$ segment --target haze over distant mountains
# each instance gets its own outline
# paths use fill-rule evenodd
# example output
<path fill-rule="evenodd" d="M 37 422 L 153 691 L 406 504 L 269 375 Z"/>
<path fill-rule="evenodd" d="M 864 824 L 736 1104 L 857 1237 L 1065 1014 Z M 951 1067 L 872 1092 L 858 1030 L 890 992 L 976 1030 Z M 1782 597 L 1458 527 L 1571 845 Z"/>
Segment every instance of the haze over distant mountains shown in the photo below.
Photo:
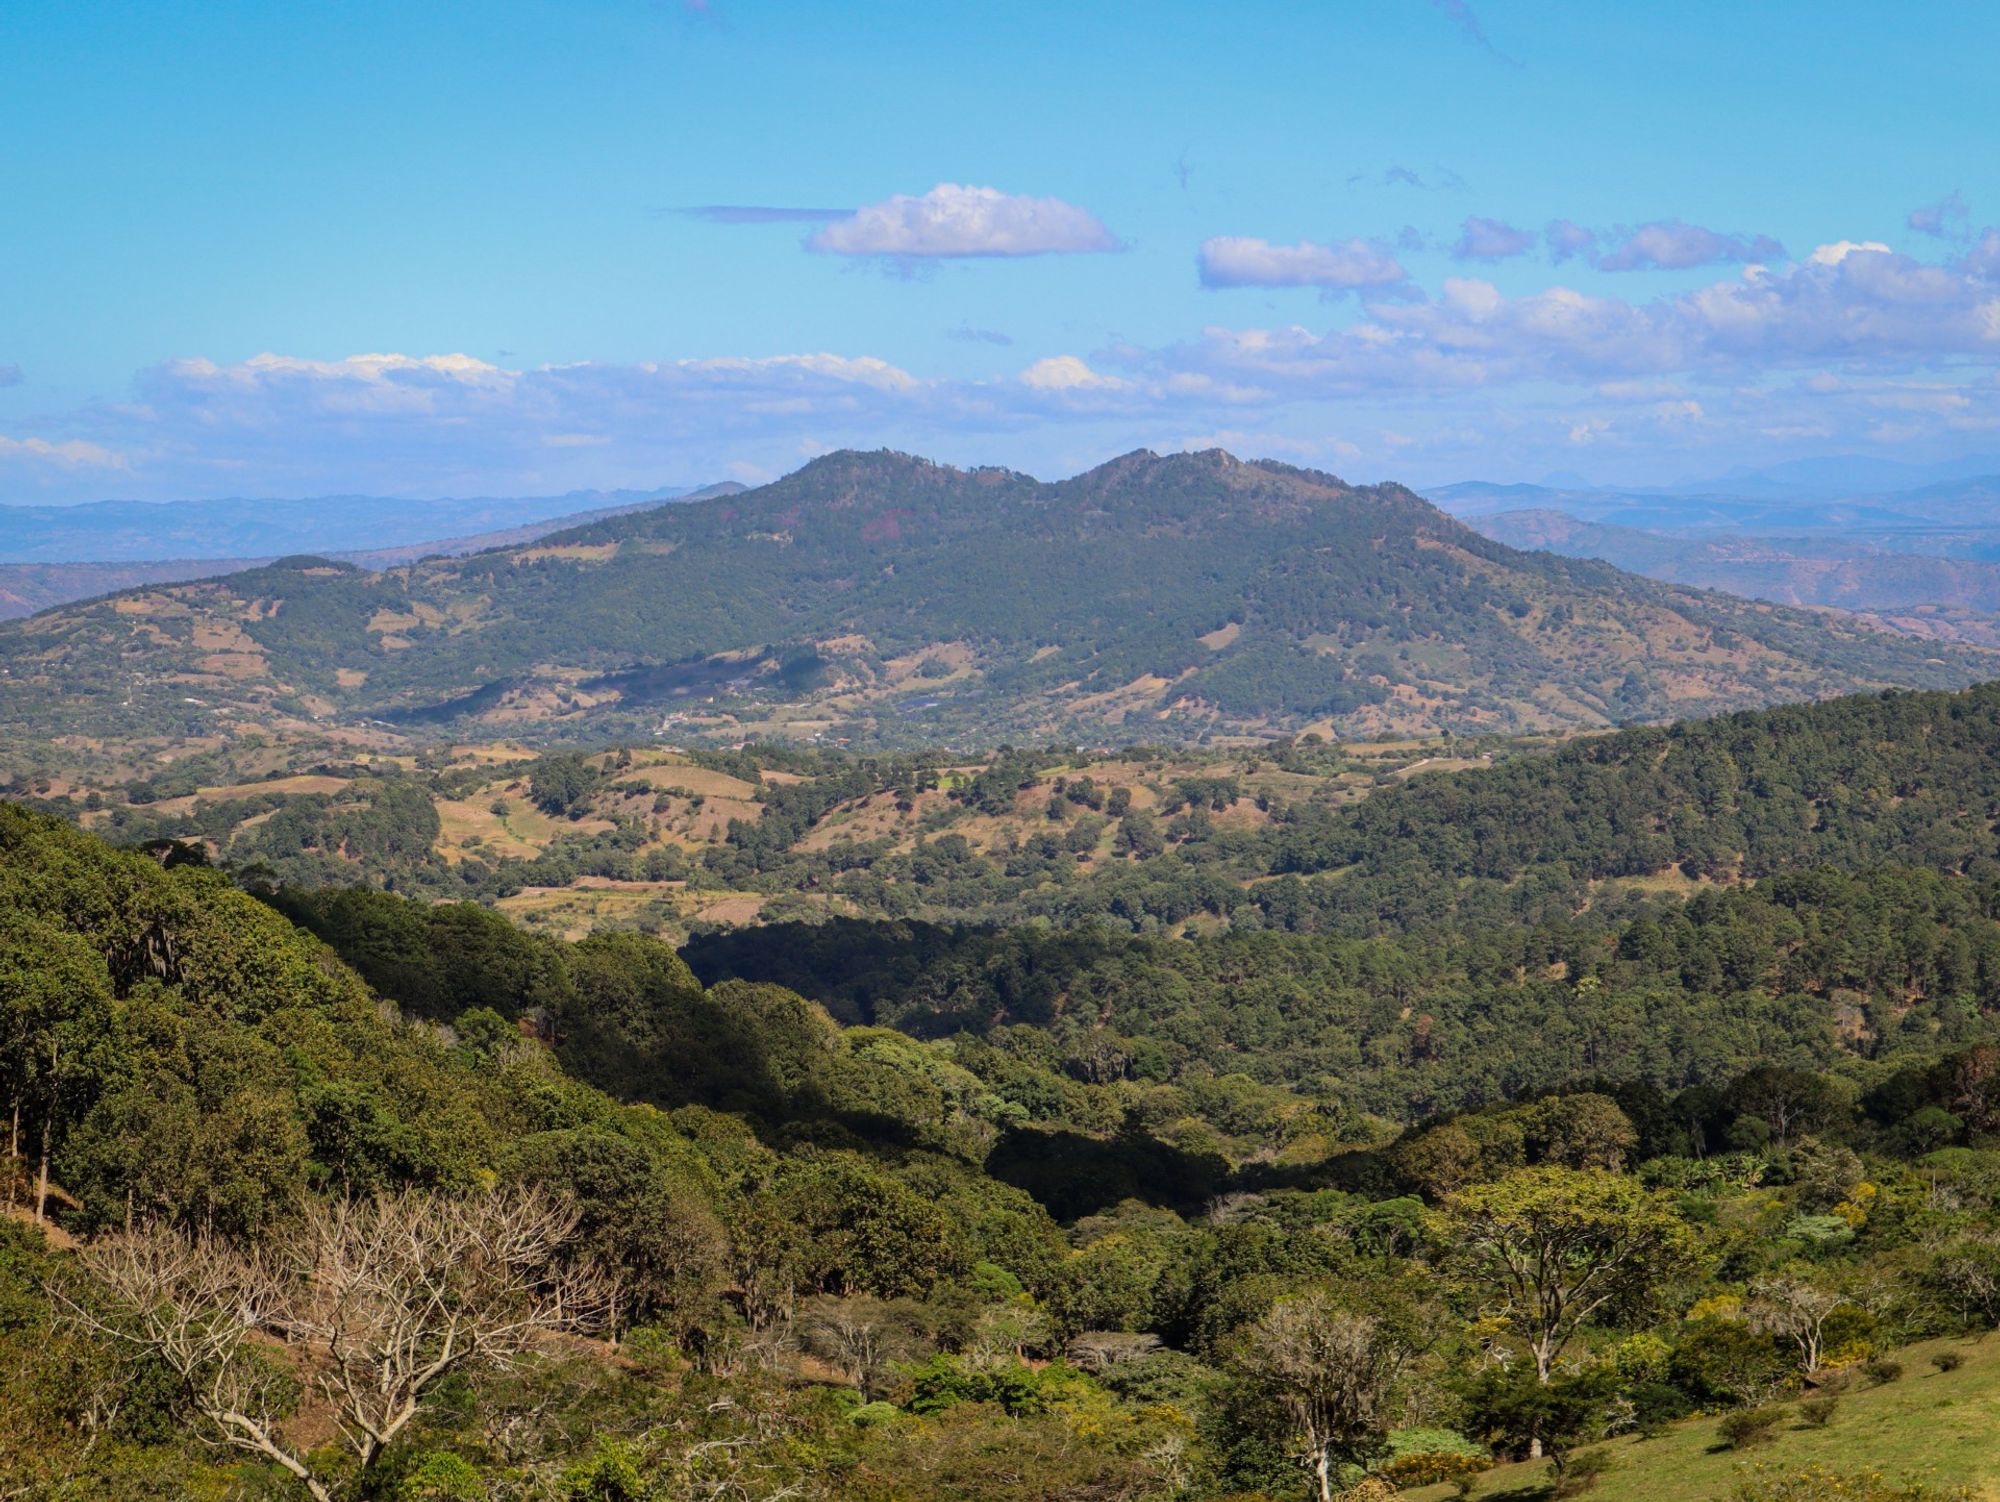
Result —
<path fill-rule="evenodd" d="M 808 736 L 886 742 L 1264 734 L 1319 725 L 1341 734 L 1565 728 L 1681 716 L 1875 687 L 1960 684 L 2000 673 L 2000 655 L 1890 635 L 1840 619 L 1696 593 L 1592 563 L 1495 544 L 1399 485 L 1351 486 L 1330 475 L 1212 452 L 1164 457 L 1140 451 L 1054 485 L 1000 469 L 960 470 L 895 453 L 833 453 L 760 490 L 625 513 L 519 546 L 374 572 L 300 559 L 208 582 L 148 588 L 0 628 L 0 730 L 61 721 L 89 735 L 204 734 L 233 726 L 371 721 L 433 734 Z"/>
<path fill-rule="evenodd" d="M 1693 535 L 1723 530 L 1779 534 L 1834 533 L 1891 550 L 1953 556 L 2000 556 L 2000 458 L 1980 457 L 1935 468 L 1965 471 L 1946 475 L 1864 459 L 1808 461 L 1704 483 L 1670 488 L 1594 486 L 1581 483 L 1506 484 L 1472 481 L 1426 488 L 1425 494 L 1443 509 L 1465 520 L 1527 510 L 1560 512 L 1583 521 Z M 1900 473 L 1901 484 L 1884 483 L 1893 472 Z"/>
<path fill-rule="evenodd" d="M 1947 477 L 1878 461 L 1811 461 L 1733 478 L 1728 489 L 1653 491 L 1538 485 L 1459 484 L 1435 489 L 1433 499 L 1489 537 L 1522 548 L 1600 559 L 1654 578 L 1781 603 L 1876 613 L 1896 628 L 1964 640 L 2000 639 L 2000 461 L 1977 457 L 1935 469 L 1968 471 Z M 1868 489 L 1886 478 L 1922 480 L 1901 489 Z"/>
<path fill-rule="evenodd" d="M 110 500 L 74 505 L 0 505 L 0 563 L 152 562 L 169 559 L 221 560 L 390 549 L 479 534 L 490 534 L 554 519 L 654 503 L 691 494 L 692 487 L 660 487 L 641 491 L 581 491 L 545 496 L 424 499 L 360 495 L 329 495 L 303 499 L 227 498 L 164 502 Z"/>
<path fill-rule="evenodd" d="M 75 507 L 0 507 L 0 555 L 37 561 L 0 562 L 0 619 L 17 618 L 68 602 L 144 585 L 213 577 L 271 564 L 280 557 L 307 551 L 374 570 L 433 556 L 451 556 L 530 541 L 549 532 L 674 499 L 734 493 L 744 487 L 726 483 L 697 490 L 667 487 L 647 492 L 586 492 L 554 497 L 427 501 L 371 497 L 327 497 L 301 501 L 111 502 Z M 530 518 L 517 524 L 463 535 L 443 535 L 425 528 L 466 525 L 516 514 Z M 201 550 L 255 542 L 271 549 L 262 556 L 235 556 Z M 94 547 L 106 550 L 93 561 L 53 561 L 61 554 Z M 167 558 L 160 550 L 183 542 L 197 551 Z M 582 500 L 602 500 L 608 503 L 583 509 L 549 511 Z M 348 539 L 349 546 L 329 551 L 327 537 Z M 413 532 L 424 534 L 418 541 L 400 541 Z"/>

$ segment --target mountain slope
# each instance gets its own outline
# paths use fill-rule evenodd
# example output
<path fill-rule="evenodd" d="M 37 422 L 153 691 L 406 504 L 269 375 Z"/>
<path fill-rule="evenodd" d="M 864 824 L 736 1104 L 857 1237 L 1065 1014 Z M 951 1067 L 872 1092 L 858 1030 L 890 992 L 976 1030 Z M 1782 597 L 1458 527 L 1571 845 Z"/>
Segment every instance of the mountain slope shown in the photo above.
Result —
<path fill-rule="evenodd" d="M 1056 485 L 995 469 L 962 471 L 895 454 L 834 453 L 757 492 L 621 515 L 518 547 L 371 574 L 318 559 L 294 559 L 220 580 L 137 591 L 0 628 L 0 732 L 55 722 L 89 735 L 209 733 L 232 725 L 356 721 L 603 738 L 625 733 L 816 733 L 875 742 L 1270 732 L 1320 723 L 1341 733 L 1552 728 L 1697 714 L 1882 685 L 1949 686 L 1997 672 L 1994 655 L 1898 639 L 1849 622 L 1678 589 L 1591 562 L 1520 552 L 1485 539 L 1400 486 L 1353 487 L 1327 475 L 1212 453 L 1164 457 L 1138 452 Z"/>

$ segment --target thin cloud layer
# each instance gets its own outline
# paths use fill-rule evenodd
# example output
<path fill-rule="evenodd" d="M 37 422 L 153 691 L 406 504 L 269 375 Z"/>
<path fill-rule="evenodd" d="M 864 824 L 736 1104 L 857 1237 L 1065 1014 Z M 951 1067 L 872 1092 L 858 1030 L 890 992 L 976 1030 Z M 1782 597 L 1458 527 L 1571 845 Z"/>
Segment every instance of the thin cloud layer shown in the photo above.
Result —
<path fill-rule="evenodd" d="M 1593 258 L 1593 264 L 1603 271 L 1680 270 L 1710 265 L 1766 261 L 1784 257 L 1784 246 L 1767 236 L 1728 235 L 1675 219 L 1644 224 L 1632 230 L 1616 232 L 1611 250 Z"/>
<path fill-rule="evenodd" d="M 1536 243 L 1536 236 L 1494 219 L 1475 216 L 1466 219 L 1462 224 L 1460 237 L 1450 250 L 1453 258 L 1460 261 L 1497 261 L 1528 253 Z"/>
<path fill-rule="evenodd" d="M 1204 240 L 1197 259 L 1201 285 L 1210 288 L 1261 287 L 1313 287 L 1339 292 L 1394 286 L 1408 281 L 1408 273 L 1389 250 L 1377 242 L 1355 239 L 1327 243 L 1305 242 L 1283 246 L 1253 237 L 1222 236 Z"/>
<path fill-rule="evenodd" d="M 0 435 L 0 461 L 17 460 L 33 465 L 50 466 L 63 470 L 91 469 L 95 470 L 122 469 L 126 465 L 123 457 L 99 445 L 76 439 L 53 441 L 34 436 L 16 438 Z"/>
<path fill-rule="evenodd" d="M 1936 203 L 1912 209 L 1906 217 L 1907 228 L 1937 239 L 1962 239 L 1970 227 L 1970 210 L 1960 191 L 1955 189 Z"/>
<path fill-rule="evenodd" d="M 1003 257 L 1112 252 L 1122 248 L 1115 236 L 1089 211 L 1055 198 L 1007 194 L 993 188 L 940 183 L 922 196 L 897 195 L 832 222 L 807 239 L 808 249 L 825 254 L 893 259 Z"/>
<path fill-rule="evenodd" d="M 1711 266 L 1781 260 L 1787 254 L 1782 244 L 1768 236 L 1724 233 L 1671 218 L 1612 230 L 1592 229 L 1565 218 L 1549 221 L 1542 235 L 1551 263 L 1559 265 L 1579 257 L 1600 271 L 1675 271 Z"/>

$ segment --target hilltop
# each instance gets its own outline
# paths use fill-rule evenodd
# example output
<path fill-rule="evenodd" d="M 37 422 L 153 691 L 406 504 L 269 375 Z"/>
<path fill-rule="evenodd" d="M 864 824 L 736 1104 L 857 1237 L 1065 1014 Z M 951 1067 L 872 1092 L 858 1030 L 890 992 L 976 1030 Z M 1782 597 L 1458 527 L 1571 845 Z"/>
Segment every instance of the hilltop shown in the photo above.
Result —
<path fill-rule="evenodd" d="M 358 728 L 377 736 L 513 734 L 576 741 L 653 736 L 738 741 L 751 734 L 880 745 L 1268 735 L 1314 728 L 1339 735 L 1544 731 L 1705 714 L 1880 686 L 1949 687 L 1995 673 L 2000 655 L 1893 636 L 1837 616 L 1752 604 L 1487 540 L 1400 485 L 1352 486 L 1330 475 L 1213 452 L 1163 457 L 1140 451 L 1054 485 L 1000 469 L 960 470 L 895 453 L 833 453 L 758 491 L 613 516 L 524 545 L 371 573 L 316 557 L 289 558 L 227 578 L 138 589 L 0 628 L 0 733 L 18 736 L 55 721 L 92 740 Z"/>

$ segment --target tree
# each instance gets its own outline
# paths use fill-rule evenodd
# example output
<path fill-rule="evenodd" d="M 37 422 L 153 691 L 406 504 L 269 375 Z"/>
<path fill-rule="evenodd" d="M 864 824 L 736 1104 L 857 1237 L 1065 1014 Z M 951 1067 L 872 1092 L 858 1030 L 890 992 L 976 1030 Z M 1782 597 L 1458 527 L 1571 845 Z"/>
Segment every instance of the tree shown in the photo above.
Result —
<path fill-rule="evenodd" d="M 1799 1349 L 1803 1372 L 1808 1375 L 1819 1369 L 1824 1355 L 1826 1326 L 1839 1310 L 1855 1308 L 1854 1301 L 1842 1292 L 1815 1281 L 1795 1268 L 1753 1283 L 1748 1311 L 1753 1327 L 1790 1339 Z"/>
<path fill-rule="evenodd" d="M 1729 1091 L 1730 1103 L 1740 1112 L 1763 1125 L 1778 1144 L 1786 1144 L 1795 1132 L 1819 1132 L 1838 1120 L 1847 1104 L 1836 1084 L 1827 1077 L 1781 1066 L 1765 1065 L 1752 1070 L 1736 1081 Z"/>
<path fill-rule="evenodd" d="M 67 1290 L 62 1303 L 71 1322 L 156 1357 L 174 1374 L 192 1406 L 226 1444 L 260 1455 L 296 1476 L 318 1502 L 333 1502 L 330 1482 L 283 1432 L 280 1398 L 285 1377 L 257 1347 L 273 1334 L 298 1347 L 360 1469 L 367 1471 L 422 1411 L 442 1381 L 453 1374 L 508 1366 L 546 1332 L 589 1327 L 603 1303 L 595 1272 L 566 1258 L 577 1224 L 573 1210 L 538 1192 L 499 1192 L 454 1199 L 407 1190 L 365 1203 L 305 1206 L 298 1229 L 267 1254 L 244 1255 L 214 1237 L 155 1227 L 113 1237 L 85 1249 L 81 1264 L 99 1288 Z"/>
<path fill-rule="evenodd" d="M 1594 1366 L 1543 1381 L 1521 1369 L 1489 1367 L 1468 1385 L 1465 1396 L 1469 1431 L 1506 1448 L 1550 1457 L 1558 1480 L 1567 1472 L 1574 1447 L 1600 1436 L 1619 1387 L 1616 1371 L 1606 1366 Z"/>
<path fill-rule="evenodd" d="M 890 1362 L 915 1358 L 924 1340 L 915 1322 L 916 1309 L 907 1301 L 884 1301 L 864 1294 L 846 1298 L 820 1297 L 807 1303 L 799 1328 L 807 1348 L 847 1373 L 866 1401 L 879 1395 L 878 1380 Z"/>
<path fill-rule="evenodd" d="M 1627 1155 L 1636 1145 L 1639 1138 L 1628 1116 L 1609 1096 L 1589 1092 L 1570 1095 L 1547 1097 L 1529 1109 L 1525 1126 L 1526 1142 L 1538 1161 L 1574 1168 L 1618 1171 L 1624 1167 Z"/>
<path fill-rule="evenodd" d="M 158 1228 L 120 1235 L 87 1248 L 81 1262 L 92 1283 L 56 1287 L 59 1306 L 71 1324 L 137 1350 L 166 1366 L 194 1410 L 211 1424 L 224 1443 L 271 1460 L 301 1481 L 318 1502 L 331 1502 L 333 1492 L 285 1442 L 281 1427 L 286 1387 L 283 1373 L 255 1349 L 261 1332 L 283 1325 L 288 1293 L 284 1271 L 269 1259 L 246 1256 L 216 1236 Z"/>
<path fill-rule="evenodd" d="M 1251 1376 L 1274 1389 L 1301 1440 L 1304 1461 L 1312 1476 L 1321 1502 L 1331 1502 L 1340 1465 L 1366 1462 L 1386 1441 L 1385 1403 L 1391 1384 L 1412 1352 L 1373 1317 L 1344 1310 L 1325 1292 L 1317 1291 L 1282 1298 L 1248 1330 L 1238 1361 Z"/>
<path fill-rule="evenodd" d="M 110 981 L 103 959 L 84 937 L 31 918 L 10 913 L 0 932 L 0 1057 L 6 1060 L 12 1086 L 9 1144 L 10 1164 L 22 1160 L 24 1116 L 36 1155 L 34 1217 L 44 1221 L 51 1184 L 51 1163 L 63 1131 L 82 1114 L 105 1071 L 114 1030 Z"/>
<path fill-rule="evenodd" d="M 1462 1267 L 1497 1300 L 1499 1314 L 1532 1352 L 1538 1381 L 1548 1383 L 1554 1363 L 1573 1336 L 1596 1312 L 1615 1302 L 1648 1303 L 1660 1284 L 1684 1270 L 1692 1260 L 1692 1237 L 1661 1195 L 1650 1194 L 1633 1180 L 1606 1172 L 1544 1167 L 1517 1172 L 1497 1182 L 1465 1189 L 1447 1201 L 1448 1239 L 1458 1250 Z"/>
<path fill-rule="evenodd" d="M 1940 1301 L 1952 1307 L 1963 1325 L 1978 1323 L 1989 1328 L 2000 1323 L 2000 1242 L 1987 1238 L 1967 1238 L 1954 1242 L 1938 1251 L 1921 1275 L 1922 1284 Z"/>

